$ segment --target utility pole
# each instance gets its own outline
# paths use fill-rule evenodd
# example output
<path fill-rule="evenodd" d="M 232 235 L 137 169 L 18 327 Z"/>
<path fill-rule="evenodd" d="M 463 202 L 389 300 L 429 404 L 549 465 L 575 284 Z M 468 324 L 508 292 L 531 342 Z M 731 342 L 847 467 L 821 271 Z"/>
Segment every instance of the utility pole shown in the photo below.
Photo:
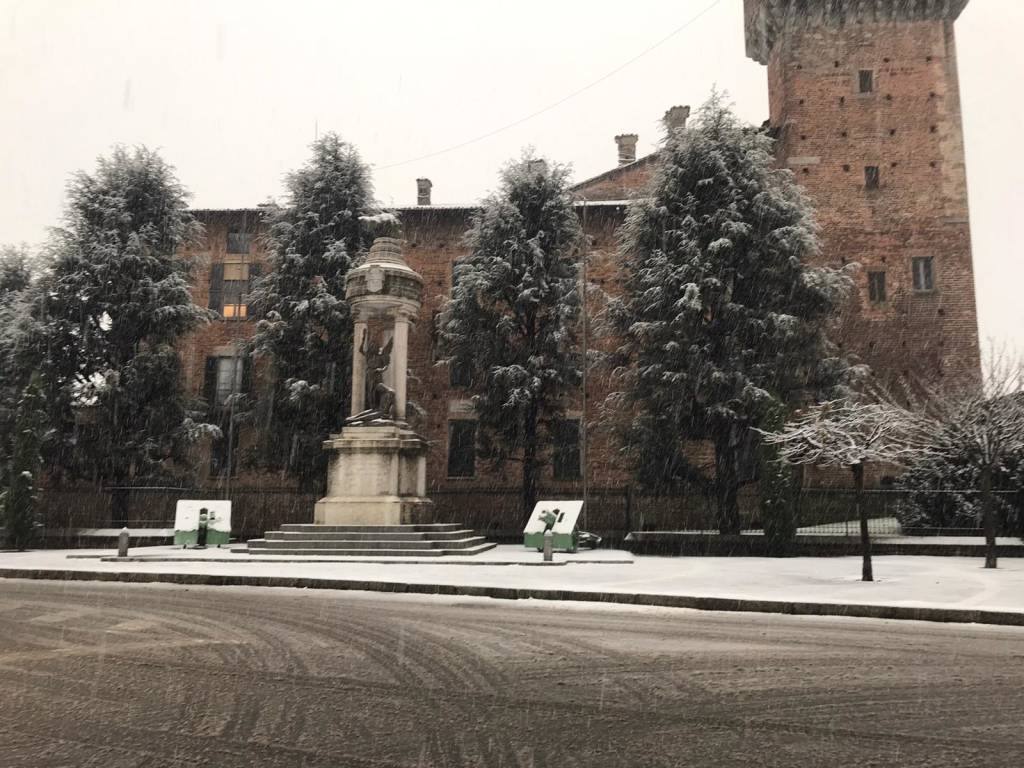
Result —
<path fill-rule="evenodd" d="M 582 471 L 583 528 L 589 528 L 588 519 L 589 493 L 588 440 L 588 422 L 587 415 L 588 397 L 587 384 L 588 362 L 588 276 L 587 272 L 588 248 L 586 229 L 587 207 L 587 199 L 582 197 L 580 261 L 582 338 L 581 342 L 582 358 L 581 382 L 582 386 L 582 397 L 580 427 L 580 447 Z"/>

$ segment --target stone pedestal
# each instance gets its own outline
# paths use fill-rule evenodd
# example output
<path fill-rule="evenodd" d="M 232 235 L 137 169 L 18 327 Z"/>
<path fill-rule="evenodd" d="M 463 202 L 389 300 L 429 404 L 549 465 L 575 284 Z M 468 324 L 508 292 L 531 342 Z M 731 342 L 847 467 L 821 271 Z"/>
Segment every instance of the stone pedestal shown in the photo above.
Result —
<path fill-rule="evenodd" d="M 346 427 L 323 444 L 331 453 L 327 477 L 327 495 L 315 504 L 314 523 L 324 525 L 402 525 L 429 522 L 432 503 L 426 496 L 426 461 L 427 443 L 403 423 Z"/>

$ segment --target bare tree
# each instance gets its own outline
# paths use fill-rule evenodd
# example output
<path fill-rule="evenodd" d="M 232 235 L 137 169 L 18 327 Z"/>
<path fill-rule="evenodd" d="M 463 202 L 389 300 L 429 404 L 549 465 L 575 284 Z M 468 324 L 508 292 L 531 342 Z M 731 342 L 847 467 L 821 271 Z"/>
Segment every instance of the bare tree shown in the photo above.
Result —
<path fill-rule="evenodd" d="M 873 581 L 870 537 L 864 499 L 864 467 L 869 461 L 905 467 L 925 456 L 928 450 L 929 423 L 916 413 L 889 402 L 861 402 L 849 400 L 835 400 L 805 409 L 778 431 L 761 433 L 765 442 L 776 447 L 782 460 L 793 464 L 804 465 L 849 467 L 853 474 L 855 486 L 855 505 L 859 520 L 863 560 L 862 577 L 863 581 Z"/>
<path fill-rule="evenodd" d="M 982 524 L 986 541 L 985 568 L 997 568 L 996 529 L 992 488 L 994 477 L 1002 465 L 1012 458 L 1024 454 L 1024 363 L 1010 360 L 1005 354 L 996 352 L 990 357 L 984 377 L 960 382 L 941 390 L 930 390 L 920 405 L 921 423 L 925 426 L 929 453 L 951 465 L 959 462 L 972 468 L 977 479 L 981 498 Z"/>

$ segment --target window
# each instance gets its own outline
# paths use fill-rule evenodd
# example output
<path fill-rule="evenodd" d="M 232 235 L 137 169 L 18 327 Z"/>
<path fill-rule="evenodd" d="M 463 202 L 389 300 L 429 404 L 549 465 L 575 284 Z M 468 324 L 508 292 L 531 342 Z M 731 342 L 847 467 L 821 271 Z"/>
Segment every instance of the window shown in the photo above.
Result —
<path fill-rule="evenodd" d="M 933 257 L 915 257 L 912 261 L 913 285 L 915 291 L 929 291 L 934 290 L 934 282 L 933 261 Z"/>
<path fill-rule="evenodd" d="M 231 466 L 233 471 L 237 465 L 239 429 L 236 417 L 232 426 L 233 410 L 223 408 L 231 395 L 249 391 L 250 363 L 246 356 L 226 356 L 207 357 L 204 378 L 204 396 L 209 406 L 208 418 L 221 428 L 222 437 L 213 440 L 211 444 L 210 463 L 210 472 L 215 475 L 223 474 Z"/>
<path fill-rule="evenodd" d="M 467 388 L 471 386 L 473 381 L 472 370 L 471 365 L 464 361 L 453 361 L 449 365 L 449 372 L 450 386 L 453 388 Z"/>
<path fill-rule="evenodd" d="M 229 231 L 227 237 L 227 253 L 232 254 L 248 254 L 250 251 L 250 246 L 252 237 L 251 233 L 245 232 Z"/>
<path fill-rule="evenodd" d="M 249 316 L 249 296 L 252 283 L 260 274 L 260 265 L 249 263 L 245 256 L 228 254 L 223 262 L 211 265 L 208 308 L 219 312 L 225 319 L 244 319 Z"/>
<path fill-rule="evenodd" d="M 476 445 L 476 438 L 477 424 L 475 420 L 450 420 L 449 425 L 448 468 L 447 473 L 449 477 L 458 478 L 471 478 L 475 476 Z"/>
<path fill-rule="evenodd" d="M 880 172 L 878 166 L 865 166 L 865 188 L 869 190 L 875 190 L 879 189 L 880 183 Z"/>
<path fill-rule="evenodd" d="M 868 271 L 868 278 L 869 298 L 872 303 L 883 303 L 887 300 L 886 285 L 886 273 L 883 271 Z"/>
<path fill-rule="evenodd" d="M 859 92 L 863 94 L 874 92 L 874 87 L 873 70 L 859 70 Z"/>
<path fill-rule="evenodd" d="M 571 480 L 578 479 L 581 475 L 581 468 L 580 421 L 576 419 L 564 419 L 555 423 L 553 430 L 553 472 L 555 480 Z"/>
<path fill-rule="evenodd" d="M 242 391 L 243 385 L 245 359 L 241 357 L 217 357 L 216 362 L 214 395 L 213 402 L 218 406 L 223 406 L 229 396 Z"/>
<path fill-rule="evenodd" d="M 250 265 L 239 259 L 233 259 L 229 256 L 223 264 L 222 305 L 221 313 L 225 319 L 245 318 L 248 314 L 247 307 L 247 298 L 250 276 Z"/>
<path fill-rule="evenodd" d="M 249 359 L 243 356 L 220 356 L 206 358 L 204 377 L 203 396 L 211 408 L 223 406 L 229 396 L 236 393 L 247 391 L 249 375 Z"/>

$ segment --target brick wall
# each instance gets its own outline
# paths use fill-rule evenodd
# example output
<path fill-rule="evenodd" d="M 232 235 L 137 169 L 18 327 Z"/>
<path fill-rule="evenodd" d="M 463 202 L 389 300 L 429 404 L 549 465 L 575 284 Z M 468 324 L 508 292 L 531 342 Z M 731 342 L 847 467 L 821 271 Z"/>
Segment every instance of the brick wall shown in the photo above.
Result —
<path fill-rule="evenodd" d="M 267 259 L 262 240 L 266 228 L 261 209 L 239 209 L 234 210 L 197 210 L 192 212 L 204 226 L 204 235 L 200 242 L 182 252 L 182 256 L 192 264 L 191 298 L 201 307 L 209 306 L 212 265 L 223 263 L 227 254 L 228 231 L 252 233 L 248 261 L 267 270 Z M 182 360 L 185 389 L 193 396 L 199 397 L 203 394 L 205 362 L 207 358 L 230 354 L 236 345 L 249 339 L 255 331 L 255 321 L 235 319 L 216 319 L 192 332 L 179 345 Z M 204 442 L 193 450 L 193 459 L 198 470 L 198 481 L 204 485 L 214 484 L 218 480 L 209 476 L 209 442 Z M 256 486 L 270 483 L 274 485 L 289 485 L 288 478 L 277 475 L 271 478 L 242 470 L 232 478 L 232 483 Z M 240 450 L 244 450 L 250 438 L 243 430 L 239 439 Z"/>
<path fill-rule="evenodd" d="M 879 23 L 850 17 L 844 25 L 825 20 L 790 25 L 777 33 L 767 61 L 772 128 L 778 133 L 778 164 L 790 168 L 813 200 L 822 229 L 821 263 L 835 266 L 858 262 L 857 290 L 844 315 L 840 342 L 884 377 L 932 381 L 945 376 L 978 376 L 980 366 L 957 65 L 952 19 L 942 17 Z M 934 291 L 914 291 L 911 269 L 914 257 L 933 258 Z M 867 272 L 884 270 L 887 297 L 885 302 L 870 301 Z M 881 181 L 877 190 L 866 189 L 865 166 L 878 167 Z M 871 71 L 872 90 L 861 94 L 860 71 Z"/>
<path fill-rule="evenodd" d="M 653 153 L 624 166 L 618 167 L 586 180 L 574 186 L 571 191 L 578 198 L 589 201 L 604 201 L 627 200 L 639 195 L 646 186 L 658 154 Z"/>
<path fill-rule="evenodd" d="M 479 461 L 474 478 L 447 478 L 448 423 L 451 419 L 472 418 L 468 391 L 451 387 L 447 366 L 436 364 L 436 341 L 433 329 L 436 316 L 449 296 L 454 263 L 468 253 L 462 239 L 470 224 L 472 209 L 423 206 L 399 210 L 403 228 L 405 260 L 424 278 L 424 294 L 418 322 L 410 334 L 409 398 L 427 412 L 425 418 L 414 425 L 430 445 L 427 471 L 429 488 L 456 490 L 512 486 L 519 482 L 519 464 L 510 463 L 501 471 L 494 471 Z M 590 239 L 592 249 L 588 255 L 588 280 L 600 290 L 614 290 L 620 283 L 615 255 L 615 233 L 624 216 L 625 206 L 608 205 L 579 208 L 581 221 Z M 608 435 L 598 429 L 588 433 L 590 483 L 594 485 L 613 485 L 626 482 L 629 477 L 611 446 Z M 597 407 L 609 391 L 609 384 L 603 374 L 594 372 L 588 378 L 588 395 L 585 413 L 588 423 L 596 418 Z M 555 480 L 550 465 L 545 470 L 542 484 L 545 488 L 564 491 L 579 488 L 580 482 Z M 570 415 L 584 417 L 583 395 L 581 391 L 565 405 Z M 596 292 L 589 299 L 590 316 L 594 317 L 603 306 L 603 298 Z M 593 322 L 587 331 L 591 348 L 601 342 Z"/>

